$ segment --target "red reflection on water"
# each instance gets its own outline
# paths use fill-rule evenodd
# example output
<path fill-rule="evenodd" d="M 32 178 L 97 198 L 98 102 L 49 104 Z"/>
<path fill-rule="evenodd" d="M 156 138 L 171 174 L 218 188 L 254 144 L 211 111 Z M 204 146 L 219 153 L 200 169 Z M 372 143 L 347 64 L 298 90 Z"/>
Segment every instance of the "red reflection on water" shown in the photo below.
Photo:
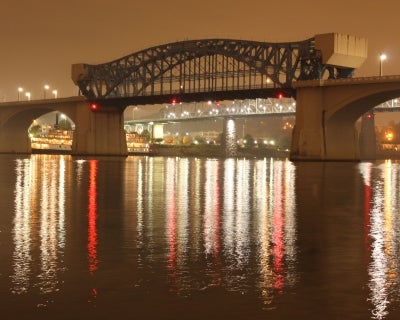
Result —
<path fill-rule="evenodd" d="M 274 263 L 274 288 L 280 290 L 283 288 L 283 274 L 284 268 L 283 264 L 284 250 L 284 242 L 283 235 L 284 227 L 283 204 L 282 205 L 283 198 L 282 191 L 283 193 L 282 182 L 280 177 L 281 175 L 280 169 L 278 173 L 275 177 L 274 192 L 274 201 L 273 224 L 273 241 L 274 245 L 273 249 Z"/>
<path fill-rule="evenodd" d="M 88 251 L 89 271 L 91 275 L 96 271 L 98 267 L 97 250 L 97 242 L 98 244 L 96 224 L 97 220 L 97 179 L 97 168 L 98 164 L 97 160 L 89 160 L 89 178 L 88 201 L 88 243 L 87 247 Z"/>
<path fill-rule="evenodd" d="M 177 256 L 176 247 L 177 246 L 176 239 L 177 219 L 176 215 L 176 211 L 175 198 L 169 198 L 171 199 L 170 204 L 168 210 L 168 226 L 169 246 L 169 250 L 168 265 L 171 270 L 174 270 L 176 267 L 176 254 Z M 171 192 L 174 194 L 174 191 Z"/>
<path fill-rule="evenodd" d="M 89 177 L 88 200 L 88 242 L 87 246 L 88 254 L 89 274 L 94 275 L 94 272 L 98 269 L 97 248 L 98 241 L 97 236 L 97 229 L 96 225 L 97 221 L 97 182 L 98 160 L 89 160 Z M 96 288 L 93 288 L 90 293 L 90 296 L 88 300 L 89 303 L 93 303 L 95 299 L 96 300 L 98 293 Z"/>
<path fill-rule="evenodd" d="M 364 238 L 367 255 L 367 260 L 366 264 L 369 265 L 370 261 L 369 259 L 371 250 L 371 240 L 370 236 L 371 228 L 371 164 L 365 164 L 362 172 L 364 185 Z"/>
<path fill-rule="evenodd" d="M 168 236 L 169 247 L 168 262 L 168 268 L 170 272 L 169 276 L 170 276 L 172 284 L 170 290 L 170 291 L 178 293 L 179 291 L 177 284 L 178 277 L 177 272 L 177 234 L 176 236 L 177 228 L 177 216 L 176 197 L 175 162 L 170 162 L 168 168 L 168 177 L 169 185 L 166 191 L 166 195 L 168 200 L 167 215 L 168 213 L 168 230 L 167 228 Z"/>

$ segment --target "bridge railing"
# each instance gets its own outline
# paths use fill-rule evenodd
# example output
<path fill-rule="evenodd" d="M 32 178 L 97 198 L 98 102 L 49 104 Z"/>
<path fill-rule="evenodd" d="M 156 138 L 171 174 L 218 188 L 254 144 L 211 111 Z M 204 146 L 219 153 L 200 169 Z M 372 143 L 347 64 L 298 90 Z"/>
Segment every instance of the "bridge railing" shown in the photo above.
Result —
<path fill-rule="evenodd" d="M 396 98 L 396 99 L 389 100 L 375 107 L 374 110 L 376 112 L 391 112 L 400 111 L 400 98 Z"/>

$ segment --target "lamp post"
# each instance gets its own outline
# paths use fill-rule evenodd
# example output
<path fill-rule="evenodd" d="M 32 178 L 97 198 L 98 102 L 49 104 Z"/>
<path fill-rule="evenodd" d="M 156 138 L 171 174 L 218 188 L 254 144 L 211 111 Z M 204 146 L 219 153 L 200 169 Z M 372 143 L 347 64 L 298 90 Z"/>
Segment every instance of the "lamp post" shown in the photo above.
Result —
<path fill-rule="evenodd" d="M 49 88 L 49 85 L 45 84 L 47 85 L 44 85 L 44 93 L 43 98 L 46 99 L 46 91 L 49 90 L 50 86 Z"/>
<path fill-rule="evenodd" d="M 62 114 L 60 116 L 62 121 L 63 119 L 64 121 L 64 126 L 60 129 L 66 130 L 66 115 Z"/>
<path fill-rule="evenodd" d="M 23 91 L 23 88 L 22 87 L 18 87 L 18 101 L 20 101 L 20 96 Z"/>
<path fill-rule="evenodd" d="M 27 98 L 29 102 L 31 100 L 31 96 L 30 92 L 26 92 L 25 95 Z"/>
<path fill-rule="evenodd" d="M 57 99 L 58 91 L 57 90 L 53 90 L 52 93 L 53 94 L 55 99 Z"/>
<path fill-rule="evenodd" d="M 138 110 L 138 107 L 132 107 L 132 120 L 136 120 L 135 117 L 135 110 Z"/>
<path fill-rule="evenodd" d="M 383 74 L 383 69 L 382 64 L 383 66 L 383 60 L 384 62 L 387 58 L 386 54 L 382 53 L 381 53 L 379 57 L 380 63 L 380 76 L 384 75 Z"/>

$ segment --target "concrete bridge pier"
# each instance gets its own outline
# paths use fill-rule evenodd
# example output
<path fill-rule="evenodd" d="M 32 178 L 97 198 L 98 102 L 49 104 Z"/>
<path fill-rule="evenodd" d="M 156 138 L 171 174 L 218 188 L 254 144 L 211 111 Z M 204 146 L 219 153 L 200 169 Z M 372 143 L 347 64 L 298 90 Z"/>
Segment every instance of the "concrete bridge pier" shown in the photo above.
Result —
<path fill-rule="evenodd" d="M 28 135 L 28 129 L 33 120 L 37 117 L 29 110 L 21 112 L 15 112 L 14 110 L 16 109 L 15 105 L 11 105 L 8 107 L 6 106 L 2 108 L 2 113 L 0 116 L 0 153 L 31 154 L 31 144 L 30 139 Z"/>
<path fill-rule="evenodd" d="M 376 142 L 375 123 L 374 119 L 375 119 L 373 112 L 368 112 L 362 116 L 360 133 L 359 138 L 360 152 L 360 156 L 361 160 L 372 160 L 376 159 Z"/>
<path fill-rule="evenodd" d="M 77 114 L 75 122 L 76 128 L 74 134 L 72 149 L 72 155 L 85 155 L 108 156 L 128 156 L 126 138 L 124 127 L 123 108 L 109 106 L 100 108 L 92 109 L 91 104 L 87 102 L 82 102 L 77 108 Z"/>
<path fill-rule="evenodd" d="M 223 129 L 222 146 L 226 157 L 233 157 L 237 156 L 237 146 L 236 125 L 236 121 L 232 118 L 224 118 L 223 125 Z"/>
<path fill-rule="evenodd" d="M 309 86 L 297 89 L 296 104 L 296 123 L 293 132 L 291 152 L 291 160 L 300 160 L 323 161 L 327 160 L 338 161 L 356 161 L 360 159 L 357 131 L 355 125 L 355 120 L 358 117 L 349 112 L 342 112 L 333 110 L 336 104 L 335 97 L 342 98 L 337 93 L 321 86 Z"/>
<path fill-rule="evenodd" d="M 4 127 L 0 132 L 0 153 L 6 153 L 27 154 L 31 154 L 31 142 L 27 131 Z"/>

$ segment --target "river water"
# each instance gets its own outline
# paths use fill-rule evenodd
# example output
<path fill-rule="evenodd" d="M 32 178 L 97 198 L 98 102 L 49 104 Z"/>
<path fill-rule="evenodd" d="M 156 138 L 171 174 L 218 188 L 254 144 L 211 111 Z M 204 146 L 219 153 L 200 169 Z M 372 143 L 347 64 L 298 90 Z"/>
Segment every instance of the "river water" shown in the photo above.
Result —
<path fill-rule="evenodd" d="M 0 314 L 15 319 L 330 319 L 400 319 L 400 163 L 395 161 L 353 162 L 305 162 L 293 163 L 284 159 L 213 159 L 199 158 L 141 157 L 85 159 L 59 155 L 38 155 L 24 156 L 0 155 Z"/>

